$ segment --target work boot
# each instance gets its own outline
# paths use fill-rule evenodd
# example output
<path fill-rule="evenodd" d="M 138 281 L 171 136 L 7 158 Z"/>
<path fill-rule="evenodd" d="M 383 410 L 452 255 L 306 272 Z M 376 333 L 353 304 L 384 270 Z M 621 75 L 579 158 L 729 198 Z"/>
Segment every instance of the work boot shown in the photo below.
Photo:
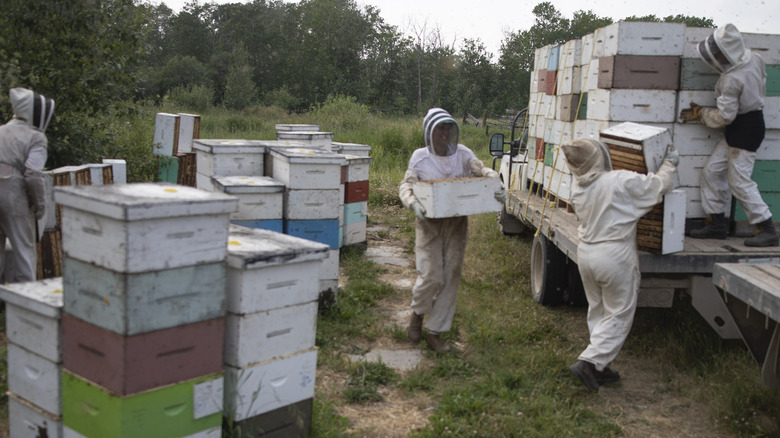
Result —
<path fill-rule="evenodd" d="M 417 314 L 413 311 L 411 315 L 409 325 L 407 329 L 407 335 L 409 340 L 414 343 L 420 343 L 422 336 L 422 328 L 423 316 Z"/>
<path fill-rule="evenodd" d="M 438 333 L 433 333 L 429 332 L 426 339 L 426 343 L 430 349 L 438 353 L 445 353 L 450 351 L 450 347 L 445 341 L 441 339 Z"/>
<path fill-rule="evenodd" d="M 723 213 L 718 214 L 712 214 L 706 219 L 704 227 L 697 229 L 691 231 L 689 235 L 694 238 L 701 239 L 726 239 L 728 235 L 728 228 L 729 224 L 728 220 Z"/>
<path fill-rule="evenodd" d="M 582 360 L 580 360 L 570 367 L 570 369 L 581 381 L 588 389 L 594 392 L 598 392 L 599 386 L 596 375 L 597 372 L 594 364 Z"/>
<path fill-rule="evenodd" d="M 606 368 L 602 371 L 596 370 L 595 374 L 596 376 L 596 380 L 599 385 L 602 385 L 606 383 L 612 383 L 616 382 L 620 380 L 620 376 L 618 372 L 612 370 L 608 367 L 604 367 Z"/>
<path fill-rule="evenodd" d="M 780 239 L 772 221 L 772 217 L 758 224 L 754 228 L 754 236 L 745 240 L 743 245 L 750 247 L 772 247 L 780 245 Z"/>

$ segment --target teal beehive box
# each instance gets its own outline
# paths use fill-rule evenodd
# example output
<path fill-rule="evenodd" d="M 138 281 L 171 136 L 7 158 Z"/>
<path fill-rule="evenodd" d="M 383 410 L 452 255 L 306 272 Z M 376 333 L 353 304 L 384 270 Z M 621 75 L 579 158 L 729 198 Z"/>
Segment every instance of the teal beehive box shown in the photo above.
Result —
<path fill-rule="evenodd" d="M 780 96 L 780 65 L 767 65 L 766 68 L 767 77 L 766 82 L 766 96 Z"/>

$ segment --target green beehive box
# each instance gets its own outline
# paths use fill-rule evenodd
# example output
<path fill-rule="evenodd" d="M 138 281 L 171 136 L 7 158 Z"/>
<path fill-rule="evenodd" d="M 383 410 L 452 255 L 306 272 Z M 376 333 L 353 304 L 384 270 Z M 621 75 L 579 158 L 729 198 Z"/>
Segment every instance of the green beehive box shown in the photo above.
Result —
<path fill-rule="evenodd" d="M 761 160 L 755 162 L 752 178 L 758 185 L 762 198 L 769 206 L 773 218 L 780 218 L 780 161 L 767 161 Z M 738 222 L 743 222 L 747 221 L 747 216 L 739 202 L 735 200 L 735 206 L 733 218 Z"/>
<path fill-rule="evenodd" d="M 766 68 L 767 77 L 766 84 L 766 96 L 780 96 L 780 65 L 767 65 Z"/>
<path fill-rule="evenodd" d="M 550 167 L 554 166 L 555 155 L 555 151 L 554 150 L 555 144 L 551 143 L 545 143 L 545 149 L 544 162 L 546 166 L 550 166 Z"/>
<path fill-rule="evenodd" d="M 580 101 L 578 102 L 579 106 L 579 109 L 577 113 L 577 120 L 587 120 L 587 112 L 588 92 L 583 92 L 580 96 Z"/>
<path fill-rule="evenodd" d="M 178 183 L 179 166 L 178 165 L 178 157 L 174 156 L 158 155 L 158 180 L 161 182 L 166 182 L 175 184 Z"/>
<path fill-rule="evenodd" d="M 67 371 L 62 372 L 62 390 L 63 424 L 69 428 L 87 437 L 116 438 L 130 437 L 159 438 L 187 436 L 222 425 L 223 387 L 223 374 L 211 375 L 125 397 L 118 396 Z"/>

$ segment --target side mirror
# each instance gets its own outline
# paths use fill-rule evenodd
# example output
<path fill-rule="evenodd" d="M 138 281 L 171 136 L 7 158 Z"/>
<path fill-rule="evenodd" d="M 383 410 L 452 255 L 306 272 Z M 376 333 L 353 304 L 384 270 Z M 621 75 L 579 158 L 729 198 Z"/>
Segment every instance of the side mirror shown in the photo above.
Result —
<path fill-rule="evenodd" d="M 496 133 L 491 136 L 490 141 L 489 147 L 490 155 L 494 157 L 500 157 L 504 155 L 504 135 L 501 133 Z"/>

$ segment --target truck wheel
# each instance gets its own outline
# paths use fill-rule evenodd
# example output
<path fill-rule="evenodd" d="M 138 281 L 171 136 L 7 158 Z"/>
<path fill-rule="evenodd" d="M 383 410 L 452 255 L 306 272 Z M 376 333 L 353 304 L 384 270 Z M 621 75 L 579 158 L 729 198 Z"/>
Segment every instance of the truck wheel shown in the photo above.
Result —
<path fill-rule="evenodd" d="M 578 307 L 587 306 L 588 304 L 584 289 L 584 288 L 577 264 L 569 260 L 567 264 L 568 278 L 568 283 L 564 295 L 564 299 L 567 304 L 571 306 Z"/>
<path fill-rule="evenodd" d="M 523 233 L 527 229 L 525 225 L 518 219 L 514 216 L 507 212 L 505 205 L 498 214 L 498 223 L 501 231 L 503 235 L 518 235 Z"/>
<path fill-rule="evenodd" d="M 563 294 L 566 284 L 567 271 L 566 256 L 543 235 L 534 236 L 531 253 L 531 287 L 534 300 L 539 303 L 546 306 L 552 306 L 561 304 L 563 300 Z"/>

